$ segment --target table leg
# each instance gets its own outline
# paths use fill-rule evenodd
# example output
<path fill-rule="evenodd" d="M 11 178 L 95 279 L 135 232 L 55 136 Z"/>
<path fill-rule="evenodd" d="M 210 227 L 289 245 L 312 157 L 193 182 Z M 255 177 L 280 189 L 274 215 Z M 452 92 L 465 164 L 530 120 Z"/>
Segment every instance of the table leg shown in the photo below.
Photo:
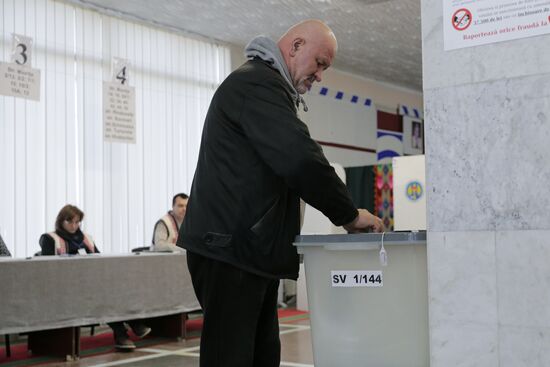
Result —
<path fill-rule="evenodd" d="M 173 338 L 185 339 L 186 335 L 185 322 L 188 317 L 186 313 L 179 313 L 179 314 L 157 317 L 144 320 L 145 324 L 152 328 L 151 336 L 157 336 Z"/>
<path fill-rule="evenodd" d="M 48 330 L 32 332 L 28 333 L 28 350 L 34 354 L 38 354 L 58 356 L 66 358 L 68 360 L 75 360 L 79 359 L 80 353 L 80 327 L 69 327 L 65 328 Z"/>

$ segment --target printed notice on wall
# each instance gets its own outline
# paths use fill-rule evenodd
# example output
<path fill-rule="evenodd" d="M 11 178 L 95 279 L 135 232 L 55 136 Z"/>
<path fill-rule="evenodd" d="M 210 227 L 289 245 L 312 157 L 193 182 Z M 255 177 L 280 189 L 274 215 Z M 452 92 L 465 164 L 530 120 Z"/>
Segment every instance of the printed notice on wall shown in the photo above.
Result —
<path fill-rule="evenodd" d="M 33 39 L 22 35 L 12 34 L 12 46 L 11 63 L 0 63 L 0 94 L 4 95 L 40 101 L 40 70 L 31 68 L 32 63 L 31 54 Z"/>
<path fill-rule="evenodd" d="M 117 82 L 109 82 L 103 81 L 103 105 L 104 135 L 104 140 L 109 142 L 136 143 L 135 112 L 135 91 L 133 87 L 123 85 Z"/>
<path fill-rule="evenodd" d="M 450 50 L 493 43 L 546 34 L 550 34 L 550 0 L 443 0 L 444 44 L 445 50 Z"/>
<path fill-rule="evenodd" d="M 17 97 L 39 101 L 40 99 L 40 70 L 27 67 L 12 63 L 0 63 L 0 95 Z"/>

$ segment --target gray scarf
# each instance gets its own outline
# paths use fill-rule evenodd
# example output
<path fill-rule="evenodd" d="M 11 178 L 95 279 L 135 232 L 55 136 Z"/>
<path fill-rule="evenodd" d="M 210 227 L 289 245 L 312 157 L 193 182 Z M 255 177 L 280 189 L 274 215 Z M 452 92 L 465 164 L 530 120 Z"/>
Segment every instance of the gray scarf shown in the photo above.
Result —
<path fill-rule="evenodd" d="M 298 108 L 300 103 L 302 103 L 305 112 L 309 111 L 304 100 L 296 90 L 293 84 L 286 64 L 278 46 L 273 40 L 265 36 L 257 36 L 249 42 L 245 49 L 245 56 L 248 58 L 258 57 L 269 64 L 279 72 L 291 88 L 292 95 Z"/>

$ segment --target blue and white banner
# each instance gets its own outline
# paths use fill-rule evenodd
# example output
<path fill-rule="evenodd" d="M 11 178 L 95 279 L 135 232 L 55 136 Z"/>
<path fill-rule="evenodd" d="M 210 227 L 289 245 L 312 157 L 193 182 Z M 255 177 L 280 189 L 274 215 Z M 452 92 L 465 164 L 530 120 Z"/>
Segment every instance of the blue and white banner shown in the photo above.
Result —
<path fill-rule="evenodd" d="M 366 107 L 373 107 L 372 99 L 368 98 L 361 97 L 350 93 L 346 93 L 342 91 L 335 89 L 319 86 L 313 86 L 310 91 L 308 91 L 307 95 L 312 96 L 323 96 L 332 99 L 351 103 L 356 105 L 360 105 Z"/>
<path fill-rule="evenodd" d="M 425 118 L 423 116 L 423 111 L 420 109 L 415 107 L 403 105 L 399 105 L 399 114 L 403 116 L 408 116 L 414 118 L 421 119 Z"/>
<path fill-rule="evenodd" d="M 377 132 L 377 158 L 378 164 L 388 164 L 392 162 L 392 157 L 403 156 L 403 133 L 392 131 L 383 130 L 379 129 Z"/>

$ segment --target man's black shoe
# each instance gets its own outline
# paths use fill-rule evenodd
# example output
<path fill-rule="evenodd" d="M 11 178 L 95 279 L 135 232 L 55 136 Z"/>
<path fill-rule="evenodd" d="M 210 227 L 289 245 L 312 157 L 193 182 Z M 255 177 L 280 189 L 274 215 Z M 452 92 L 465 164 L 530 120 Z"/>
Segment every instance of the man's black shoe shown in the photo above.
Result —
<path fill-rule="evenodd" d="M 135 349 L 136 347 L 134 343 L 130 340 L 128 336 L 124 335 L 115 338 L 115 348 L 119 350 L 129 351 Z"/>
<path fill-rule="evenodd" d="M 132 326 L 132 330 L 137 337 L 142 338 L 149 334 L 150 333 L 152 329 L 143 324 L 140 324 Z"/>

